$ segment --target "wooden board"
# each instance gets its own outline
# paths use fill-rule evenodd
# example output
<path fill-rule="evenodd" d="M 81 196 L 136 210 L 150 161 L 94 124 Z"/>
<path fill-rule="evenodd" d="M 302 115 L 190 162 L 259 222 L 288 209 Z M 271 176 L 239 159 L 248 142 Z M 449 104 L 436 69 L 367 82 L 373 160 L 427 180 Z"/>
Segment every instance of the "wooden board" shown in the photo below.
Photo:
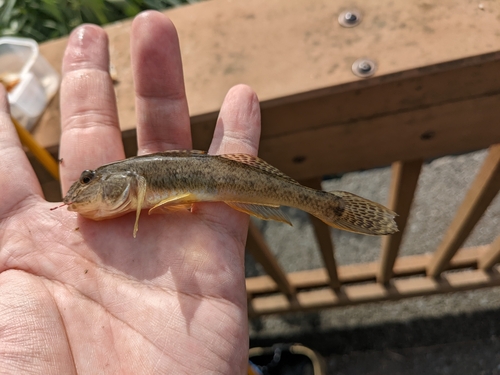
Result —
<path fill-rule="evenodd" d="M 392 276 L 394 264 L 399 252 L 399 250 L 405 231 L 420 174 L 422 164 L 422 160 L 418 160 L 407 162 L 394 162 L 392 166 L 391 177 L 391 182 L 388 207 L 399 215 L 395 218 L 399 231 L 391 236 L 384 236 L 382 239 L 382 249 L 380 257 L 380 268 L 377 277 L 378 282 L 383 284 L 388 283 Z"/>
<path fill-rule="evenodd" d="M 338 273 L 339 279 L 342 284 L 362 283 L 371 281 L 375 281 L 380 266 L 379 262 L 366 263 L 338 266 Z M 317 288 L 328 286 L 328 275 L 325 268 L 309 270 L 294 272 L 288 274 L 288 279 L 290 283 L 295 290 Z M 394 268 L 394 277 L 400 277 L 416 276 L 425 274 L 426 268 L 432 259 L 432 254 L 427 254 L 399 257 L 396 260 Z M 471 248 L 462 249 L 455 255 L 451 261 L 448 269 L 461 269 L 465 268 L 476 267 L 479 258 L 490 250 L 490 245 Z M 275 293 L 280 291 L 277 284 L 273 281 L 271 277 L 266 275 L 256 277 L 248 278 L 246 282 L 248 293 L 253 295 Z"/>
<path fill-rule="evenodd" d="M 261 156 L 297 178 L 310 178 L 326 173 L 351 170 L 389 164 L 393 161 L 432 157 L 487 147 L 491 141 L 500 142 L 500 135 L 491 129 L 480 129 L 470 143 L 465 141 L 472 125 L 481 127 L 484 119 L 498 119 L 498 111 L 479 100 L 499 90 L 499 81 L 491 79 L 499 69 L 500 31 L 500 2 L 484 2 L 482 11 L 474 1 L 410 2 L 393 2 L 389 0 L 355 4 L 364 16 L 360 26 L 347 29 L 337 23 L 339 12 L 352 6 L 353 2 L 321 0 L 305 3 L 299 0 L 268 1 L 264 0 L 243 1 L 215 0 L 168 11 L 178 30 L 181 42 L 187 91 L 196 147 L 206 148 L 211 137 L 215 118 L 225 93 L 234 84 L 243 82 L 251 85 L 261 98 L 263 111 L 263 141 Z M 111 60 L 117 71 L 119 83 L 116 87 L 122 129 L 126 132 L 135 128 L 133 88 L 130 69 L 129 40 L 130 20 L 106 27 L 110 37 Z M 58 103 L 55 99 L 35 131 L 35 138 L 55 152 L 59 139 L 59 123 Z M 363 55 L 376 60 L 379 68 L 373 78 L 359 79 L 351 71 L 352 62 Z M 40 51 L 59 70 L 66 38 L 41 45 Z M 456 127 L 457 135 L 447 140 L 448 147 L 442 148 L 444 142 L 454 131 L 453 105 L 463 101 L 469 113 Z M 326 151 L 336 163 L 325 165 L 326 161 L 310 169 Z M 394 134 L 407 134 L 397 143 L 411 147 L 389 147 L 395 140 Z M 322 148 L 313 153 L 319 137 L 327 137 Z M 431 133 L 437 135 L 428 142 L 422 142 L 420 136 Z M 295 143 L 297 137 L 308 142 Z M 306 158 L 300 165 L 293 162 Z M 134 137 L 133 132 L 124 134 Z"/>
<path fill-rule="evenodd" d="M 378 283 L 369 283 L 361 285 L 352 285 L 344 287 L 342 295 L 335 293 L 330 289 L 324 289 L 298 292 L 297 297 L 300 303 L 300 310 L 313 310 L 372 302 L 377 302 L 391 300 L 396 300 L 418 296 L 444 293 L 496 286 L 500 286 L 500 273 L 496 270 L 490 273 L 480 270 L 471 270 L 447 274 L 443 275 L 441 279 L 437 280 L 431 277 L 425 277 L 393 280 L 388 287 Z M 254 315 L 259 315 L 288 312 L 298 310 L 282 295 L 255 297 L 251 302 L 252 311 Z"/>
<path fill-rule="evenodd" d="M 467 238 L 500 189 L 500 144 L 490 146 L 487 156 L 466 195 L 446 233 L 440 244 L 434 254 L 433 259 L 429 264 L 427 270 L 427 275 L 434 277 L 438 277 L 441 272 L 446 269 L 447 264 Z"/>

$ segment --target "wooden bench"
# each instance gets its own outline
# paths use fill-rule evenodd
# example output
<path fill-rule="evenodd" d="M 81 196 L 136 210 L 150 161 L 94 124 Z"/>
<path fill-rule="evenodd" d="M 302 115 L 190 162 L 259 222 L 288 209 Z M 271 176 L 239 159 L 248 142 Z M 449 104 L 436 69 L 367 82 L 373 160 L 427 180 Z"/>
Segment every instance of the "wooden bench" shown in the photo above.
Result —
<path fill-rule="evenodd" d="M 323 175 L 393 165 L 389 206 L 399 213 L 398 221 L 401 232 L 383 240 L 380 262 L 337 267 L 329 228 L 316 220 L 312 220 L 325 264 L 324 268 L 285 274 L 255 226 L 251 226 L 247 248 L 263 266 L 268 275 L 246 279 L 250 314 L 254 315 L 320 308 L 499 285 L 500 279 L 496 266 L 500 259 L 500 235 L 491 245 L 461 250 L 463 243 L 500 188 L 500 145 L 500 97 L 500 3 L 490 2 L 483 4 L 461 0 L 395 2 L 387 0 L 358 3 L 361 22 L 352 28 L 339 25 L 339 14 L 353 10 L 351 1 L 251 0 L 212 0 L 166 12 L 176 25 L 180 37 L 195 149 L 207 149 L 224 95 L 233 84 L 246 83 L 255 89 L 261 101 L 262 123 L 261 157 L 291 176 L 318 189 Z M 433 254 L 398 257 L 398 252 L 405 229 L 423 160 L 490 147 L 489 154 L 440 245 Z M 136 153 L 135 115 L 129 52 L 130 20 L 106 27 L 110 37 L 111 61 L 117 72 L 116 92 L 124 143 L 128 157 Z M 59 103 L 56 97 L 33 133 L 35 138 L 56 156 L 59 142 Z M 64 38 L 43 44 L 39 50 L 59 70 L 66 42 Z M 58 184 L 33 161 L 47 197 L 53 200 L 60 199 Z M 353 73 L 353 63 L 362 57 L 376 63 L 373 77 L 360 78 Z M 449 268 L 463 270 L 457 273 L 442 273 Z"/>

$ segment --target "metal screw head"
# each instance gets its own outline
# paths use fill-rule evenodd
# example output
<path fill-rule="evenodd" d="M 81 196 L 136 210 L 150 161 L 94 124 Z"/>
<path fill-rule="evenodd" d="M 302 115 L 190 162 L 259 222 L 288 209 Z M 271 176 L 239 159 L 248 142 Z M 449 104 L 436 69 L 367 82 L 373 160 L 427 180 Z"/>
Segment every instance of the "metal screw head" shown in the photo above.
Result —
<path fill-rule="evenodd" d="M 363 78 L 372 76 L 375 72 L 377 67 L 375 62 L 372 60 L 366 58 L 362 58 L 355 61 L 352 66 L 352 70 L 355 75 L 359 77 L 363 77 Z"/>
<path fill-rule="evenodd" d="M 346 10 L 339 14 L 338 21 L 341 26 L 346 27 L 353 27 L 358 25 L 361 21 L 361 14 L 358 10 L 354 9 L 350 9 L 352 10 Z"/>

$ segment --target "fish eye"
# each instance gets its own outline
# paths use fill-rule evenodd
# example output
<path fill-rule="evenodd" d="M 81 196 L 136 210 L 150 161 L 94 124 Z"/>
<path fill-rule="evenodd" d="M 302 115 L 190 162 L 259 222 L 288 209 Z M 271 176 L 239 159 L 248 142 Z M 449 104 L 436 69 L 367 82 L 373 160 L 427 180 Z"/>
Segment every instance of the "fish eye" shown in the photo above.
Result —
<path fill-rule="evenodd" d="M 95 171 L 90 170 L 86 170 L 84 171 L 83 171 L 80 177 L 80 180 L 79 180 L 81 184 L 87 184 L 91 182 L 95 176 Z"/>

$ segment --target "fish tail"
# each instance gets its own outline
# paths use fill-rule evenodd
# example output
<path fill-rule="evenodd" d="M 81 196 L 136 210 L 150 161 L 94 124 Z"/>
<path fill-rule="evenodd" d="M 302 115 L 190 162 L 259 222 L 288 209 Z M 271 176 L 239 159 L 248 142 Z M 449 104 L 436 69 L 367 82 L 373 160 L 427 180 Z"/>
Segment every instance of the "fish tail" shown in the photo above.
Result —
<path fill-rule="evenodd" d="M 341 198 L 340 204 L 336 203 L 339 207 L 334 210 L 329 210 L 329 216 L 322 215 L 320 219 L 330 226 L 340 229 L 356 233 L 372 235 L 383 235 L 392 234 L 398 231 L 397 225 L 394 219 L 397 214 L 382 205 L 351 193 L 340 191 L 334 191 L 327 194 Z"/>

